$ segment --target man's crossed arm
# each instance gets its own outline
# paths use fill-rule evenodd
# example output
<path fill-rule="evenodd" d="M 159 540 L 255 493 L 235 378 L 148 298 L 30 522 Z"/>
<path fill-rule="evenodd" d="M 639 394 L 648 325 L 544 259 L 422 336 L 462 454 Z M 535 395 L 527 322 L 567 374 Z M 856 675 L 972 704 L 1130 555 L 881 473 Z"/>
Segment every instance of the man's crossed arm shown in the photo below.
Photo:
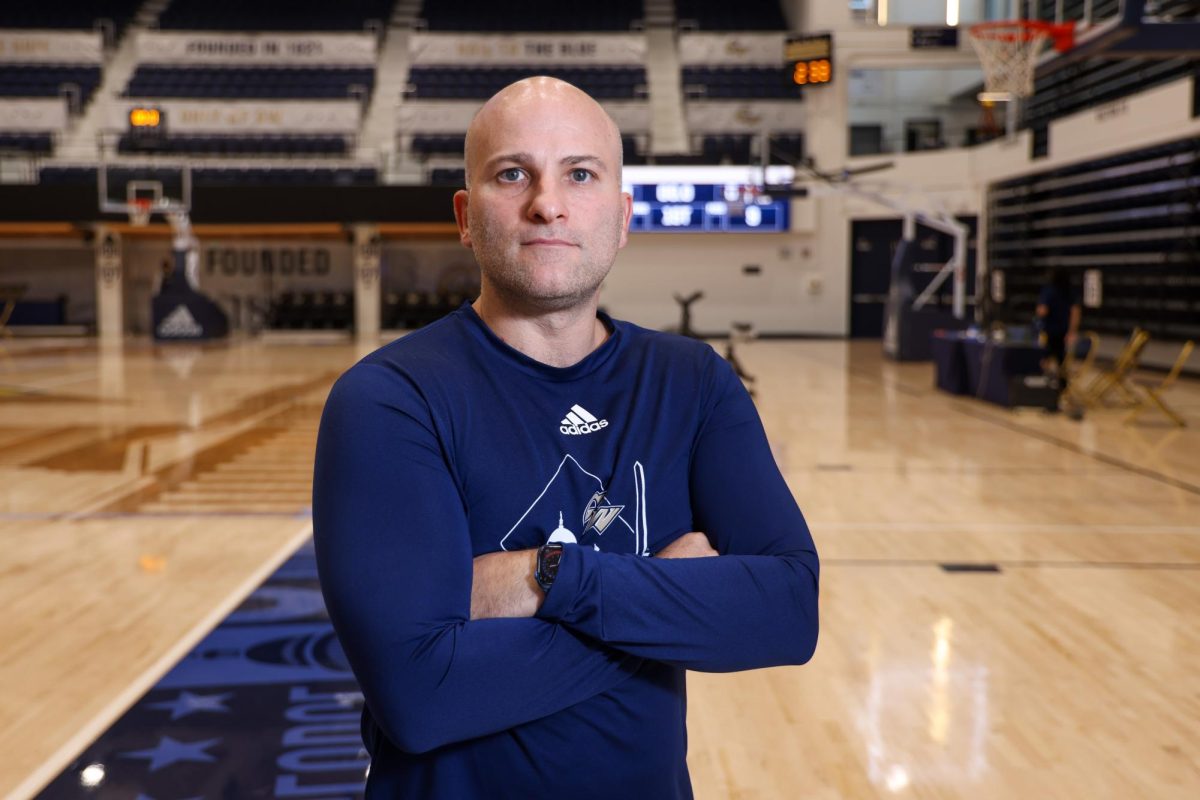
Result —
<path fill-rule="evenodd" d="M 475 557 L 473 561 L 473 579 L 471 593 L 471 620 L 534 617 L 546 597 L 534 578 L 537 549 L 501 551 Z M 655 556 L 661 558 L 689 558 L 713 556 L 717 555 L 704 533 L 692 532 L 679 537 Z"/>

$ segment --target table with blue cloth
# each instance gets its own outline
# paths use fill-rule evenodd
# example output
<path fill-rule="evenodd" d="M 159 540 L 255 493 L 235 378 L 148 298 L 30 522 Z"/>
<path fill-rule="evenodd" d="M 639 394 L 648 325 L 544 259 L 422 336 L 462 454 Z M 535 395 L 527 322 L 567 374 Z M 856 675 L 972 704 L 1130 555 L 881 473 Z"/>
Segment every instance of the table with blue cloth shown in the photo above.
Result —
<path fill-rule="evenodd" d="M 1042 361 L 1047 354 L 1045 349 L 1035 344 L 1027 343 L 987 341 L 977 337 L 940 331 L 933 336 L 932 345 L 937 387 L 951 393 L 975 396 L 992 403 L 1008 407 L 1015 404 L 1011 392 L 1011 380 L 1017 377 L 1042 374 Z"/>

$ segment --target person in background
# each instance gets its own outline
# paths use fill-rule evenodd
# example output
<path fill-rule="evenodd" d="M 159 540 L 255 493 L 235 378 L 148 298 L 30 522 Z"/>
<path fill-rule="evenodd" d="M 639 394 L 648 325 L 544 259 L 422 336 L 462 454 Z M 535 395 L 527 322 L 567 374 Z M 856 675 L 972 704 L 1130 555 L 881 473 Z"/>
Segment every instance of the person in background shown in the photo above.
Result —
<path fill-rule="evenodd" d="M 1067 378 L 1064 368 L 1065 358 L 1069 348 L 1073 346 L 1078 332 L 1082 313 L 1079 295 L 1072 287 L 1069 272 L 1061 268 L 1055 268 L 1049 272 L 1046 284 L 1040 292 L 1036 308 L 1036 326 L 1043 338 L 1048 355 L 1044 368 L 1046 372 L 1056 372 L 1059 378 L 1060 399 L 1066 388 Z"/>

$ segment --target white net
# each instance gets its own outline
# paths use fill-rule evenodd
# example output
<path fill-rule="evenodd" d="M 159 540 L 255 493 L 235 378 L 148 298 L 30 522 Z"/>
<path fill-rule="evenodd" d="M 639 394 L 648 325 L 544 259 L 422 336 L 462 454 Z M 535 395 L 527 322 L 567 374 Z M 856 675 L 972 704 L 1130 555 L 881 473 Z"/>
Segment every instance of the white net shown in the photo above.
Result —
<path fill-rule="evenodd" d="M 1049 31 L 1015 22 L 1010 24 L 982 26 L 971 31 L 972 42 L 982 63 L 986 89 L 990 93 L 1005 93 L 1020 97 L 1030 97 L 1034 92 L 1034 78 L 1038 57 L 1051 36 Z"/>
<path fill-rule="evenodd" d="M 143 227 L 147 225 L 150 219 L 152 204 L 150 200 L 134 200 L 128 209 L 130 223 L 136 227 Z"/>

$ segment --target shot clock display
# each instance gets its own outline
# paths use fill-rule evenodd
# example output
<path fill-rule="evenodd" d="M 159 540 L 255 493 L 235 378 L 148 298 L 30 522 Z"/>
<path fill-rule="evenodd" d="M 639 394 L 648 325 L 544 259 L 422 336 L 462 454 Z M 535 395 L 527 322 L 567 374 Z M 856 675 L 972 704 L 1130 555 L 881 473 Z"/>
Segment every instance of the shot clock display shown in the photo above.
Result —
<path fill-rule="evenodd" d="M 634 184 L 627 187 L 633 195 L 633 216 L 630 229 L 636 232 L 787 232 L 789 223 L 789 206 L 787 198 L 773 198 L 762 193 L 761 187 L 748 184 L 703 184 L 673 182 L 652 184 Z"/>
<path fill-rule="evenodd" d="M 165 127 L 165 116 L 161 109 L 153 107 L 135 107 L 128 110 L 128 122 L 131 130 L 154 130 Z"/>
<path fill-rule="evenodd" d="M 136 148 L 142 150 L 152 150 L 159 149 L 164 146 L 167 134 L 166 115 L 160 108 L 148 106 L 136 106 L 129 109 L 128 114 L 128 126 L 131 140 Z"/>
<path fill-rule="evenodd" d="M 785 58 L 792 70 L 792 80 L 794 84 L 804 86 L 826 84 L 832 80 L 833 72 L 832 33 L 816 35 L 788 37 L 785 46 Z"/>

